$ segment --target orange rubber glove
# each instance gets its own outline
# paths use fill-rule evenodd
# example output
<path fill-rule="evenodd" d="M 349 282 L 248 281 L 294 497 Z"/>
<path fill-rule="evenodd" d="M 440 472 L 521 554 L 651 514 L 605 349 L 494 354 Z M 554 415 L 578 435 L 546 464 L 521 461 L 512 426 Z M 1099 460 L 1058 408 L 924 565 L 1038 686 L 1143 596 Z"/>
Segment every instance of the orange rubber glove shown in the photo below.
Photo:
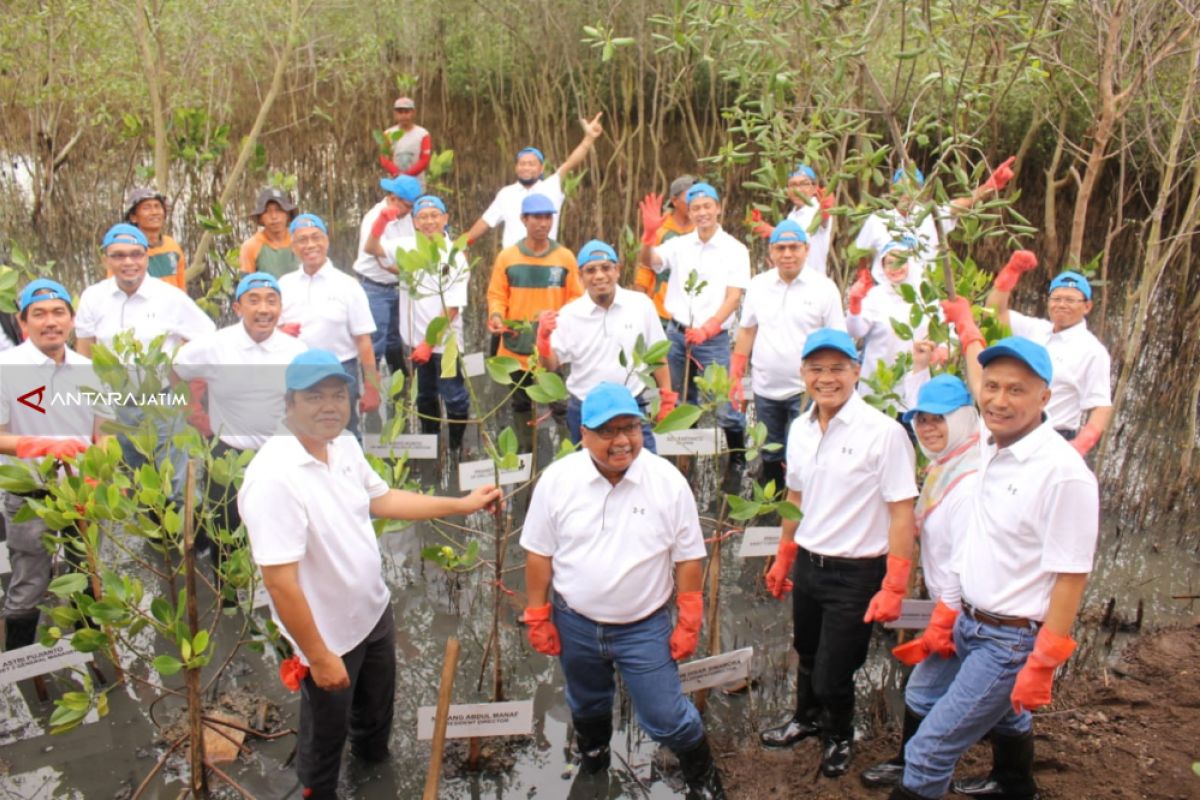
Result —
<path fill-rule="evenodd" d="M 429 362 L 433 354 L 433 347 L 423 340 L 412 350 L 411 359 L 414 365 L 423 365 Z"/>
<path fill-rule="evenodd" d="M 1091 449 L 1097 444 L 1102 434 L 1100 430 L 1090 425 L 1085 426 L 1070 443 L 1075 450 L 1082 456 L 1086 456 Z"/>
<path fill-rule="evenodd" d="M 17 439 L 15 451 L 18 458 L 27 459 L 51 456 L 61 460 L 68 460 L 85 451 L 90 447 L 89 443 L 82 442 L 76 439 L 60 439 L 49 437 L 22 436 Z"/>
<path fill-rule="evenodd" d="M 817 190 L 817 197 L 819 201 L 823 223 L 828 222 L 831 216 L 830 210 L 834 207 L 836 200 L 835 194 L 831 193 L 827 194 L 825 189 L 822 187 Z"/>
<path fill-rule="evenodd" d="M 400 214 L 400 209 L 386 205 L 380 212 L 374 221 L 370 233 L 371 236 L 378 239 L 382 237 L 385 230 L 390 223 L 398 218 Z"/>
<path fill-rule="evenodd" d="M 536 349 L 540 356 L 544 359 L 552 357 L 552 350 L 550 342 L 550 336 L 557 328 L 557 311 L 548 310 L 540 313 L 538 317 L 538 325 L 536 337 Z"/>
<path fill-rule="evenodd" d="M 869 270 L 864 268 L 859 270 L 856 280 L 849 291 L 848 308 L 850 314 L 856 316 L 861 314 L 863 300 L 874 284 Z"/>
<path fill-rule="evenodd" d="M 1015 161 L 1016 156 L 1011 156 L 994 170 L 988 179 L 981 188 L 993 190 L 997 192 L 1002 191 L 1007 184 L 1014 176 L 1011 166 Z"/>
<path fill-rule="evenodd" d="M 660 422 L 668 416 L 678 406 L 679 394 L 667 388 L 659 388 L 660 402 L 659 410 L 655 418 L 655 422 Z"/>
<path fill-rule="evenodd" d="M 764 220 L 760 210 L 753 209 L 750 215 L 752 233 L 762 238 L 766 239 L 770 237 L 775 228 L 769 224 Z"/>
<path fill-rule="evenodd" d="M 309 672 L 308 666 L 302 664 L 298 656 L 294 655 L 281 662 L 279 669 L 280 680 L 289 691 L 295 692 L 300 690 L 302 682 Z"/>
<path fill-rule="evenodd" d="M 1052 686 L 1054 673 L 1057 667 L 1066 661 L 1074 651 L 1076 643 L 1072 638 L 1054 632 L 1043 626 L 1039 632 L 1033 650 L 1017 676 L 1016 681 L 1010 696 L 1014 712 L 1018 714 L 1023 710 L 1033 710 L 1049 704 L 1052 699 Z"/>
<path fill-rule="evenodd" d="M 400 175 L 401 171 L 399 167 L 388 157 L 385 155 L 379 155 L 379 163 L 383 169 L 388 172 L 391 177 L 396 177 Z"/>
<path fill-rule="evenodd" d="M 945 319 L 953 324 L 960 341 L 960 345 L 964 354 L 971 343 L 977 342 L 982 346 L 986 346 L 986 341 L 980 331 L 973 318 L 969 301 L 962 297 L 957 297 L 953 300 L 941 300 L 941 306 Z"/>
<path fill-rule="evenodd" d="M 1024 250 L 1018 250 L 1013 253 L 1005 267 L 998 274 L 994 282 L 994 288 L 1007 292 L 1013 291 L 1022 274 L 1035 268 L 1038 264 L 1037 257 L 1032 251 Z"/>
<path fill-rule="evenodd" d="M 935 653 L 946 659 L 956 654 L 953 637 L 953 628 L 959 612 L 947 606 L 939 599 L 932 613 L 929 625 L 919 637 L 892 649 L 892 653 L 900 662 L 910 666 L 915 665 L 929 656 Z"/>
<path fill-rule="evenodd" d="M 769 591 L 776 599 L 781 599 L 793 589 L 793 582 L 790 578 L 792 569 L 799 547 L 795 542 L 781 539 L 774 562 L 766 575 L 766 584 Z"/>
<path fill-rule="evenodd" d="M 642 244 L 652 246 L 657 245 L 657 233 L 665 218 L 662 212 L 663 204 L 663 199 L 661 195 L 649 193 L 639 202 L 639 207 L 643 228 Z"/>
<path fill-rule="evenodd" d="M 734 352 L 731 357 L 731 363 L 729 400 L 736 410 L 744 410 L 746 403 L 743 381 L 748 363 L 749 357 L 745 354 Z"/>
<path fill-rule="evenodd" d="M 697 646 L 702 623 L 703 611 L 703 596 L 700 590 L 678 593 L 677 598 L 678 615 L 676 623 L 669 642 L 672 659 L 679 661 L 687 658 L 693 654 Z"/>
<path fill-rule="evenodd" d="M 721 325 L 721 321 L 714 317 L 705 322 L 703 325 L 697 328 L 687 328 L 685 331 L 685 343 L 692 346 L 700 345 L 719 334 L 722 330 Z"/>
<path fill-rule="evenodd" d="M 901 603 L 907 592 L 907 581 L 912 565 L 912 560 L 889 555 L 887 559 L 887 570 L 881 588 L 871 600 L 863 622 L 889 622 L 899 618 L 901 610 Z"/>
<path fill-rule="evenodd" d="M 378 389 L 372 383 L 367 382 L 364 387 L 359 403 L 359 409 L 361 413 L 370 413 L 376 411 L 379 407 L 381 403 L 381 397 Z"/>
<path fill-rule="evenodd" d="M 551 620 L 551 605 L 548 603 L 542 606 L 534 608 L 525 608 L 523 620 L 527 626 L 527 633 L 530 644 L 538 652 L 545 655 L 554 656 L 561 654 L 561 644 L 557 628 Z"/>
<path fill-rule="evenodd" d="M 294 322 L 292 323 L 286 323 L 278 325 L 278 330 L 292 337 L 298 337 L 301 330 L 301 324 Z"/>

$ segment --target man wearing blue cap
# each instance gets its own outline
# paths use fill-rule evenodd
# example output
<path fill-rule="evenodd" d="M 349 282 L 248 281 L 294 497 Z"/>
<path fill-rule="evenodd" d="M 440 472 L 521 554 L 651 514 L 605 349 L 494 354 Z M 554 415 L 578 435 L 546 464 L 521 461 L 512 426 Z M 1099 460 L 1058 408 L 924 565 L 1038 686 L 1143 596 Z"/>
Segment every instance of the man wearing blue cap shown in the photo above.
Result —
<path fill-rule="evenodd" d="M 724 231 L 720 224 L 722 205 L 716 189 L 708 183 L 697 183 L 688 190 L 689 213 L 695 229 L 690 233 L 653 246 L 662 217 L 648 216 L 643 208 L 643 246 L 639 255 L 640 262 L 659 273 L 670 270 L 665 306 L 673 318 L 667 325 L 667 335 L 671 342 L 669 359 L 673 388 L 687 402 L 696 402 L 697 393 L 693 380 L 713 362 L 729 368 L 731 347 L 729 329 L 750 278 L 749 252 L 745 245 Z M 738 476 L 744 466 L 745 420 L 740 410 L 724 402 L 717 410 L 717 422 L 725 433 L 730 452 L 730 476 Z M 689 280 L 700 288 L 688 291 Z M 683 386 L 686 372 L 689 386 Z"/>
<path fill-rule="evenodd" d="M 790 173 L 786 187 L 786 193 L 793 206 L 786 218 L 798 224 L 808 237 L 808 253 L 804 264 L 823 276 L 827 275 L 827 261 L 830 243 L 833 236 L 834 223 L 830 211 L 835 201 L 835 194 L 825 192 L 818 182 L 816 172 L 808 164 L 800 164 Z M 761 237 L 769 239 L 774 229 L 770 224 L 764 221 L 759 209 L 752 211 L 753 231 Z"/>
<path fill-rule="evenodd" d="M 516 154 L 514 166 L 516 181 L 500 190 L 490 205 L 467 233 L 468 243 L 474 243 L 490 229 L 503 223 L 502 248 L 511 247 L 527 235 L 522 219 L 522 201 L 531 194 L 539 194 L 550 198 L 557 212 L 561 210 L 565 197 L 562 187 L 562 179 L 582 164 L 604 131 L 600 121 L 603 111 L 590 120 L 579 118 L 585 136 L 557 170 L 548 178 L 544 177 L 544 154 L 536 147 L 524 147 Z M 557 238 L 558 221 L 555 217 L 548 234 L 551 239 Z"/>
<path fill-rule="evenodd" d="M 783 520 L 778 554 L 767 576 L 767 587 L 777 599 L 792 590 L 794 647 L 799 656 L 796 711 L 785 723 L 760 734 L 764 746 L 785 748 L 819 733 L 823 747 L 821 770 L 826 777 L 838 777 L 848 771 L 853 749 L 854 675 L 866 660 L 873 623 L 898 619 L 913 555 L 915 482 L 913 446 L 899 422 L 868 405 L 854 390 L 859 376 L 858 352 L 847 332 L 826 328 L 811 332 L 804 345 L 802 375 L 814 405 L 793 422 L 787 438 L 787 499 L 803 512 L 802 521 Z"/>
<path fill-rule="evenodd" d="M 399 287 L 395 253 L 403 240 L 411 239 L 414 234 L 412 207 L 422 192 L 421 183 L 414 177 L 403 175 L 379 181 L 380 185 L 387 193 L 384 199 L 371 208 L 364 217 L 360 227 L 359 252 L 352 269 L 358 274 L 367 297 L 376 328 L 371 338 L 376 364 L 384 358 L 393 372 L 404 370 L 403 342 L 399 332 L 397 300 Z"/>
<path fill-rule="evenodd" d="M 702 561 L 706 554 L 694 497 L 686 480 L 671 463 L 643 449 L 641 410 L 626 385 L 602 381 L 589 392 L 582 405 L 582 450 L 555 461 L 543 474 L 533 492 L 519 544 L 526 550 L 527 605 L 524 616 L 531 646 L 544 655 L 559 656 L 584 775 L 602 772 L 609 768 L 616 669 L 631 695 L 639 725 L 651 738 L 677 753 L 691 800 L 715 800 L 725 797 L 697 709 L 683 696 L 676 663 L 694 653 L 703 622 Z M 679 617 L 673 629 L 668 608 L 674 593 Z"/>
<path fill-rule="evenodd" d="M 1092 307 L 1092 288 L 1087 278 L 1079 272 L 1063 271 L 1050 282 L 1047 307 L 1048 319 L 1031 317 L 1009 309 L 1011 294 L 1022 274 L 1037 267 L 1036 255 L 1029 251 L 1017 251 L 997 276 L 986 303 L 997 312 L 999 320 L 1010 327 L 1014 335 L 1025 337 L 1044 345 L 1054 365 L 1054 376 L 1050 386 L 1051 398 L 1045 411 L 1052 425 L 1084 457 L 1096 445 L 1111 421 L 1113 411 L 1111 397 L 1111 358 L 1103 343 L 1087 329 L 1086 318 Z"/>
<path fill-rule="evenodd" d="M 57 402 L 58 398 L 73 397 L 77 401 L 100 386 L 89 360 L 66 346 L 75 322 L 71 296 L 61 284 L 45 278 L 30 282 L 18 297 L 18 318 L 26 340 L 0 354 L 0 454 L 39 463 L 47 455 L 66 462 L 88 448 L 93 441 L 102 442 L 101 423 L 113 415 L 105 407 L 83 402 Z M 35 643 L 39 612 L 52 572 L 52 560 L 42 539 L 49 529 L 39 517 L 20 522 L 15 519 L 24 506 L 28 496 L 9 492 L 0 493 L 12 574 L 3 603 L 6 651 Z M 76 554 L 71 548 L 65 548 L 68 560 Z"/>
<path fill-rule="evenodd" d="M 961 598 L 943 590 L 942 600 L 952 608 L 958 600 L 962 610 L 954 625 L 954 646 L 961 664 L 952 682 L 930 711 L 905 749 L 904 777 L 891 796 L 894 800 L 940 799 L 949 788 L 956 761 L 975 742 L 989 734 L 993 748 L 994 767 L 989 777 L 956 782 L 956 792 L 1012 800 L 1033 800 L 1039 796 L 1032 772 L 1034 753 L 1030 711 L 1050 703 L 1054 671 L 1072 654 L 1076 644 L 1070 635 L 1091 567 L 1098 538 L 1098 482 L 1080 457 L 1045 418 L 1054 368 L 1046 347 L 1016 335 L 1002 340 L 980 352 L 979 405 L 988 436 L 983 443 L 976 499 L 952 571 Z"/>
<path fill-rule="evenodd" d="M 746 401 L 743 380 L 748 365 L 751 370 L 752 386 L 756 415 L 767 427 L 767 443 L 780 445 L 776 451 L 763 450 L 761 482 L 764 486 L 773 482 L 776 491 L 784 491 L 784 450 L 788 429 L 800 412 L 804 385 L 800 375 L 800 354 L 810 333 L 821 328 L 844 330 L 845 324 L 839 291 L 834 283 L 817 270 L 807 269 L 808 237 L 801 225 L 789 218 L 773 228 L 770 234 L 769 261 L 773 268 L 751 279 L 740 317 L 740 328 L 732 357 L 730 401 L 735 408 L 742 409 Z"/>
<path fill-rule="evenodd" d="M 372 470 L 355 438 L 343 434 L 351 414 L 352 388 L 357 379 L 345 370 L 338 355 L 315 348 L 296 355 L 284 373 L 285 433 L 271 437 L 248 466 L 238 500 L 254 559 L 262 573 L 274 621 L 294 649 L 303 674 L 296 762 L 304 799 L 331 800 L 335 799 L 343 747 L 348 738 L 353 754 L 372 763 L 387 758 L 395 695 L 395 645 L 390 593 L 382 574 L 381 554 L 371 518 L 421 520 L 473 513 L 500 501 L 501 491 L 488 485 L 460 498 L 439 497 L 392 489 Z"/>
<path fill-rule="evenodd" d="M 581 411 L 583 400 L 600 382 L 624 384 L 636 398 L 642 414 L 646 416 L 649 400 L 642 395 L 648 387 L 646 378 L 633 371 L 634 352 L 639 339 L 646 348 L 666 339 L 652 301 L 646 295 L 619 287 L 620 267 L 616 251 L 606 243 L 592 239 L 580 249 L 578 258 L 579 272 L 586 294 L 568 303 L 559 311 L 546 311 L 540 315 L 536 345 L 541 363 L 551 370 L 568 363 L 572 368 L 565 384 L 570 394 L 567 410 L 567 427 L 573 444 L 581 441 Z M 665 364 L 654 371 L 653 380 L 657 385 L 661 399 L 656 418 L 662 419 L 674 409 L 678 398 L 671 389 L 669 370 Z M 643 424 L 644 446 L 651 452 L 657 452 L 648 416 Z"/>

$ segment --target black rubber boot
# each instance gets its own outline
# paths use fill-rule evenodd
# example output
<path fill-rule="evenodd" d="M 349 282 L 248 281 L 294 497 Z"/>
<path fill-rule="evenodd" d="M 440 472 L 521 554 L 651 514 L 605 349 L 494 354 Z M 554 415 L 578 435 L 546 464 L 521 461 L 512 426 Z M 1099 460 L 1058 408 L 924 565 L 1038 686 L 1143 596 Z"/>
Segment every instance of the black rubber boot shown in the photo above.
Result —
<path fill-rule="evenodd" d="M 419 421 L 422 434 L 438 434 L 440 430 L 440 421 L 436 419 L 428 419 L 421 417 Z"/>
<path fill-rule="evenodd" d="M 612 735 L 612 716 L 606 716 L 587 719 L 573 718 L 576 742 L 579 751 L 580 763 L 580 773 L 585 774 L 594 774 L 608 769 L 611 763 L 610 742 Z"/>
<path fill-rule="evenodd" d="M 888 800 L 935 800 L 931 798 L 927 798 L 909 790 L 898 783 L 892 790 L 888 797 Z"/>
<path fill-rule="evenodd" d="M 449 448 L 451 452 L 456 454 L 461 452 L 463 439 L 466 431 L 467 426 L 465 422 L 469 417 L 464 414 L 457 414 L 449 411 L 447 415 L 450 422 L 448 425 L 449 439 Z"/>
<path fill-rule="evenodd" d="M 820 730 L 817 724 L 817 711 L 813 695 L 811 680 L 811 670 L 801 666 L 797 674 L 797 694 L 796 709 L 792 717 L 779 726 L 765 730 L 760 735 L 760 742 L 765 746 L 775 748 L 791 747 L 804 739 L 817 734 Z"/>
<path fill-rule="evenodd" d="M 767 461 L 763 460 L 761 467 L 760 478 L 759 482 L 765 490 L 769 483 L 774 483 L 774 488 L 777 493 L 781 492 L 786 493 L 784 465 L 782 461 Z"/>
<path fill-rule="evenodd" d="M 37 629 L 40 616 L 39 610 L 28 614 L 5 617 L 5 643 L 4 650 L 8 651 L 34 644 L 37 637 Z"/>
<path fill-rule="evenodd" d="M 904 710 L 902 736 L 897 756 L 872 766 L 863 771 L 860 776 L 862 783 L 869 787 L 882 787 L 898 785 L 903 775 L 905 763 L 905 748 L 907 743 L 916 732 L 923 718 L 906 706 Z"/>
<path fill-rule="evenodd" d="M 837 778 L 848 772 L 853 753 L 854 732 L 853 727 L 853 704 L 847 708 L 837 709 L 826 708 L 822 709 L 820 725 L 822 736 L 822 758 L 820 768 L 823 775 L 828 778 Z"/>
<path fill-rule="evenodd" d="M 968 778 L 954 781 L 952 787 L 955 793 L 968 796 L 987 798 L 991 800 L 1039 800 L 1040 796 L 1033 775 L 1034 747 L 1032 731 L 1016 736 L 1003 736 L 992 732 L 993 768 L 987 777 Z"/>
<path fill-rule="evenodd" d="M 694 748 L 677 753 L 687 790 L 686 795 L 687 800 L 725 800 L 726 795 L 706 738 L 705 736 Z"/>

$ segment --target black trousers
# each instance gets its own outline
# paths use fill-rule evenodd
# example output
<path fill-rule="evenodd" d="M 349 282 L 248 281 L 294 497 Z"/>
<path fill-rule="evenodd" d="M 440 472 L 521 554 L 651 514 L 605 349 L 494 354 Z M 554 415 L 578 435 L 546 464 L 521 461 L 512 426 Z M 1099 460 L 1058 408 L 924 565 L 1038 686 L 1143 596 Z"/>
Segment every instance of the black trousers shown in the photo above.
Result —
<path fill-rule="evenodd" d="M 873 625 L 862 622 L 870 600 L 879 589 L 886 570 L 886 557 L 857 560 L 824 560 L 802 549 L 798 552 L 793 569 L 793 605 L 794 647 L 798 654 L 802 673 L 810 673 L 812 685 L 811 697 L 820 707 L 817 717 L 824 732 L 844 737 L 852 732 L 855 696 L 853 675 L 866 661 Z"/>
<path fill-rule="evenodd" d="M 350 681 L 349 689 L 326 691 L 317 686 L 309 674 L 301 685 L 300 723 L 296 756 L 297 772 L 309 800 L 335 800 L 343 748 L 348 737 L 354 754 L 367 760 L 378 761 L 386 757 L 394 710 L 396 664 L 393 613 L 389 605 L 374 628 L 364 641 L 342 656 Z"/>

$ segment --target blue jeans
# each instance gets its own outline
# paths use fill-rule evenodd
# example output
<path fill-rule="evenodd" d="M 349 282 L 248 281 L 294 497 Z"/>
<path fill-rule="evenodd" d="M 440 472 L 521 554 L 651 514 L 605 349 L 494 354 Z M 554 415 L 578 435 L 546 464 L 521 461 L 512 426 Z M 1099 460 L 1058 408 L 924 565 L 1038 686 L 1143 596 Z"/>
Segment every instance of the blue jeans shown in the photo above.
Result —
<path fill-rule="evenodd" d="M 757 418 L 766 425 L 767 433 L 766 444 L 777 443 L 781 445 L 780 449 L 774 451 L 762 450 L 761 457 L 764 462 L 784 462 L 786 453 L 786 441 L 789 428 L 792 422 L 801 412 L 802 393 L 793 397 L 782 400 L 774 400 L 763 397 L 755 396 L 754 401 Z"/>
<path fill-rule="evenodd" d="M 936 703 L 946 692 L 957 674 L 962 662 L 957 653 L 946 659 L 937 654 L 933 654 L 916 665 L 911 674 L 905 689 L 905 705 L 921 717 L 928 715 Z"/>
<path fill-rule="evenodd" d="M 1008 736 L 1024 734 L 1031 729 L 1031 715 L 1027 710 L 1018 715 L 1013 711 L 1010 697 L 1017 675 L 1034 647 L 1036 629 L 998 626 L 976 621 L 963 613 L 958 617 L 954 632 L 955 646 L 962 662 L 955 676 L 922 722 L 917 734 L 906 745 L 903 787 L 923 797 L 940 798 L 947 792 L 958 760 L 969 747 L 992 731 Z"/>
<path fill-rule="evenodd" d="M 697 375 L 702 375 L 708 364 L 717 363 L 729 369 L 731 355 L 729 334 L 725 330 L 703 343 L 691 347 L 691 365 L 688 371 L 689 385 L 685 394 L 683 387 L 687 348 L 682 330 L 672 322 L 668 326 L 667 335 L 671 345 L 668 355 L 668 362 L 673 390 L 679 394 L 682 402 L 696 404 L 698 395 L 694 380 Z M 716 411 L 717 422 L 720 427 L 728 431 L 745 432 L 745 416 L 723 399 Z"/>
<path fill-rule="evenodd" d="M 153 454 L 156 465 L 160 465 L 164 461 L 169 461 L 173 468 L 169 499 L 182 505 L 186 481 L 187 451 L 173 444 L 173 437 L 185 430 L 185 420 L 182 413 L 177 416 L 158 416 L 153 419 L 157 440 Z M 120 433 L 117 438 L 122 451 L 123 459 L 130 469 L 136 471 L 149 460 L 138 450 L 124 433 Z M 145 418 L 145 411 L 135 406 L 120 406 L 115 409 L 117 422 L 137 429 Z"/>
<path fill-rule="evenodd" d="M 360 282 L 367 296 L 370 311 L 376 325 L 376 331 L 371 334 L 373 350 L 377 364 L 389 350 L 402 350 L 403 344 L 399 330 L 399 290 L 398 285 L 385 286 L 363 279 Z"/>
<path fill-rule="evenodd" d="M 573 444 L 578 446 L 581 440 L 581 411 L 582 401 L 570 394 L 567 405 L 566 422 L 569 436 Z M 651 453 L 657 453 L 656 442 L 649 419 L 647 416 L 642 425 L 643 441 L 643 447 Z M 637 399 L 640 410 L 644 416 L 648 414 L 648 402 L 640 395 Z"/>
<path fill-rule="evenodd" d="M 703 724 L 696 708 L 682 693 L 676 662 L 671 658 L 669 643 L 672 627 L 671 616 L 665 606 L 639 622 L 617 625 L 597 623 L 571 610 L 556 596 L 553 602 L 553 621 L 559 632 L 562 648 L 560 663 L 565 677 L 567 702 L 574 718 L 591 719 L 611 716 L 615 689 L 614 667 L 619 670 L 632 699 L 639 725 L 652 739 L 676 752 L 686 751 L 696 746 L 704 736 Z"/>
<path fill-rule="evenodd" d="M 463 379 L 456 367 L 454 378 L 441 378 L 442 353 L 434 353 L 427 363 L 416 366 L 416 375 L 418 384 L 417 409 L 420 414 L 440 418 L 439 395 L 445 406 L 447 414 L 452 419 L 464 419 L 468 417 L 470 398 Z"/>

